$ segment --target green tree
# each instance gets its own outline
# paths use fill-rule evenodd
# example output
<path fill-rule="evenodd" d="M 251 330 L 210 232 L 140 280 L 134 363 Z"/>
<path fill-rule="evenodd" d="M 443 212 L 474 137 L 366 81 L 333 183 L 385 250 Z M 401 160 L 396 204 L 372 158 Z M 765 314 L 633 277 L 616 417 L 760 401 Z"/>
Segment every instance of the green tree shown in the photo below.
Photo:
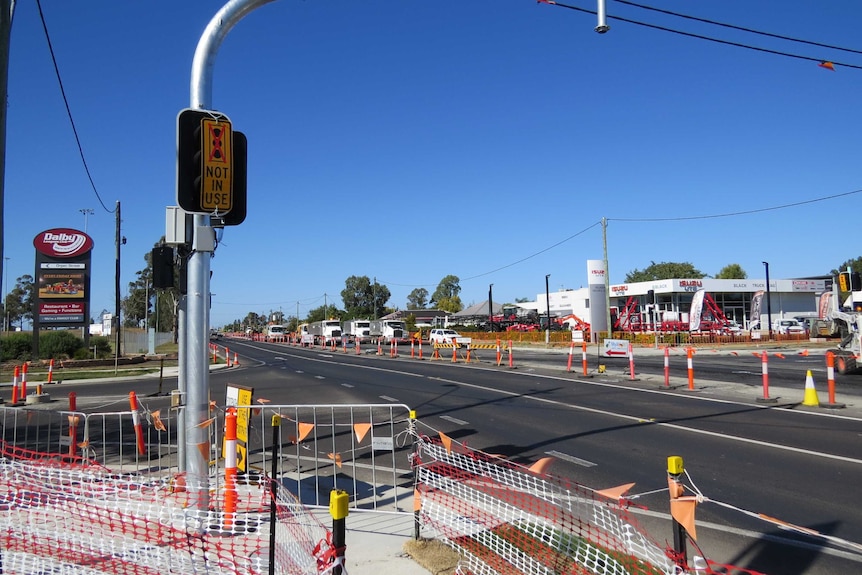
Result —
<path fill-rule="evenodd" d="M 747 279 L 747 274 L 739 264 L 733 263 L 725 266 L 715 275 L 715 279 Z"/>
<path fill-rule="evenodd" d="M 372 282 L 367 276 L 350 276 L 345 281 L 345 289 L 340 292 L 345 309 L 342 315 L 343 319 L 379 317 L 385 308 L 387 302 L 391 296 L 391 292 L 385 285 L 379 284 L 376 280 Z"/>
<path fill-rule="evenodd" d="M 407 310 L 416 310 L 425 309 L 427 305 L 429 293 L 427 289 L 423 288 L 415 288 L 407 295 Z"/>
<path fill-rule="evenodd" d="M 5 311 L 8 315 L 9 326 L 12 326 L 16 321 L 23 331 L 24 321 L 32 321 L 33 317 L 32 312 L 32 308 L 35 297 L 35 287 L 33 277 L 29 275 L 24 275 L 17 278 L 15 286 L 6 297 Z"/>
<path fill-rule="evenodd" d="M 463 305 L 459 296 L 461 290 L 459 277 L 451 274 L 442 278 L 431 297 L 430 303 L 438 309 L 453 313 L 463 310 Z"/>
<path fill-rule="evenodd" d="M 180 295 L 178 284 L 179 272 L 179 263 L 174 264 L 174 287 L 163 289 L 154 289 L 153 284 L 152 252 L 144 253 L 145 267 L 137 272 L 135 281 L 129 283 L 128 295 L 121 301 L 121 307 L 123 314 L 123 325 L 127 327 L 141 327 L 145 325 L 160 332 L 172 332 L 174 337 L 174 343 L 178 342 L 178 318 Z M 164 235 L 153 247 L 159 247 L 164 246 Z"/>
<path fill-rule="evenodd" d="M 846 271 L 848 267 L 854 272 L 862 273 L 862 257 L 858 257 L 860 258 L 851 259 L 844 262 L 840 265 L 838 269 L 834 269 L 830 270 L 830 275 L 837 276 L 841 272 Z"/>
<path fill-rule="evenodd" d="M 529 298 L 525 297 L 519 297 L 514 299 L 515 303 L 525 303 L 531 301 Z"/>
<path fill-rule="evenodd" d="M 643 270 L 635 269 L 626 275 L 624 282 L 629 283 L 657 280 L 681 278 L 690 279 L 699 279 L 703 278 L 707 275 L 695 268 L 691 263 L 685 262 L 681 263 L 669 262 L 653 263 Z"/>
<path fill-rule="evenodd" d="M 320 306 L 309 311 L 306 321 L 310 323 L 327 319 L 336 318 L 340 318 L 344 316 L 346 312 L 343 310 L 339 310 L 334 304 L 329 304 L 325 306 Z"/>

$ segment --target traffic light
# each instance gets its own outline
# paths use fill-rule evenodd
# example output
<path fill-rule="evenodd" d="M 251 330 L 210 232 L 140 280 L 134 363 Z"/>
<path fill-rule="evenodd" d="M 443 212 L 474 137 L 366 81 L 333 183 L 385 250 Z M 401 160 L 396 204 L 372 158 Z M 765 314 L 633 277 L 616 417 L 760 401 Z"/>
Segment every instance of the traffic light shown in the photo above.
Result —
<path fill-rule="evenodd" d="M 247 212 L 247 138 L 242 132 L 233 131 L 233 188 L 232 209 L 226 214 L 220 214 L 211 218 L 213 227 L 239 225 L 245 220 Z"/>
<path fill-rule="evenodd" d="M 862 278 L 858 272 L 840 272 L 838 278 L 840 292 L 850 292 L 862 288 Z"/>
<path fill-rule="evenodd" d="M 174 249 L 168 246 L 161 246 L 159 247 L 154 247 L 151 254 L 151 261 L 153 277 L 153 289 L 169 289 L 174 287 Z"/>
<path fill-rule="evenodd" d="M 193 213 L 229 213 L 233 207 L 234 160 L 233 155 L 234 138 L 230 120 L 224 115 L 216 111 L 184 109 L 177 116 L 177 203 L 183 210 Z"/>

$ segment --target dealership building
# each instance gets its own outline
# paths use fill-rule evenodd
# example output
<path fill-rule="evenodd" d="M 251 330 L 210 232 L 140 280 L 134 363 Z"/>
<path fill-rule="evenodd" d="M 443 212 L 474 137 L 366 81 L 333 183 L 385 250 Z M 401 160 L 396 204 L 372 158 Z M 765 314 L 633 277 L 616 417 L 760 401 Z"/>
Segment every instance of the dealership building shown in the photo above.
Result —
<path fill-rule="evenodd" d="M 589 260 L 587 265 L 588 287 L 576 289 L 567 289 L 537 294 L 536 301 L 518 305 L 557 317 L 573 314 L 590 323 L 594 332 L 607 331 L 607 300 L 615 317 L 632 301 L 637 302 L 639 312 L 646 315 L 653 296 L 659 321 L 670 319 L 687 323 L 696 292 L 704 290 L 728 318 L 747 330 L 757 319 L 762 326 L 769 326 L 767 310 L 771 309 L 771 320 L 797 316 L 816 316 L 818 295 L 831 287 L 831 278 L 770 279 L 768 290 L 766 279 L 670 279 L 618 284 L 610 284 L 605 292 L 604 268 L 602 260 Z M 759 292 L 763 292 L 759 318 L 751 318 L 752 301 Z M 651 323 L 650 316 L 644 315 L 644 323 Z"/>

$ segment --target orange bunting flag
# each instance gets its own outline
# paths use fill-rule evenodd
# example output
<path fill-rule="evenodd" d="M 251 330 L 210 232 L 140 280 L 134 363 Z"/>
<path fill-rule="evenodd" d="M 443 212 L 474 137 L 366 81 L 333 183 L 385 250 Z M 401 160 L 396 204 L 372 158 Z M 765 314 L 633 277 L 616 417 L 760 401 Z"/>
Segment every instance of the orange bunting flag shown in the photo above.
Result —
<path fill-rule="evenodd" d="M 157 411 L 151 412 L 152 422 L 153 420 L 153 426 L 156 430 L 164 432 L 168 430 L 165 425 L 162 421 L 160 417 L 160 410 L 155 410 Z"/>
<path fill-rule="evenodd" d="M 831 71 L 835 71 L 834 64 L 831 62 L 827 61 L 823 61 L 818 64 L 818 66 L 827 69 Z"/>
<path fill-rule="evenodd" d="M 439 436 L 443 445 L 448 453 L 452 453 L 451 452 L 452 439 L 445 434 L 439 431 Z"/>
<path fill-rule="evenodd" d="M 196 427 L 200 428 L 204 428 L 208 427 L 215 422 L 215 418 L 211 418 L 209 419 L 204 421 L 197 425 Z"/>
<path fill-rule="evenodd" d="M 785 356 L 781 353 L 774 353 L 775 357 L 777 357 L 781 359 L 785 359 Z"/>
<path fill-rule="evenodd" d="M 806 349 L 798 353 L 802 356 L 805 357 L 809 356 L 809 351 Z"/>
<path fill-rule="evenodd" d="M 298 443 L 295 435 L 291 435 L 287 438 L 289 442 L 294 444 Z"/>
<path fill-rule="evenodd" d="M 753 352 L 752 351 L 752 355 L 759 358 L 761 357 L 761 353 Z"/>
<path fill-rule="evenodd" d="M 333 460 L 338 467 L 341 468 L 342 466 L 342 458 L 340 454 L 334 453 L 328 453 L 327 455 L 329 459 Z"/>
<path fill-rule="evenodd" d="M 414 503 L 413 508 L 414 512 L 418 512 L 421 511 L 421 498 L 420 493 L 418 489 L 414 489 Z"/>
<path fill-rule="evenodd" d="M 694 541 L 696 541 L 695 514 L 696 498 L 692 497 L 684 497 L 686 498 L 673 499 L 670 501 L 671 513 L 672 517 L 681 525 L 682 525 Z"/>
<path fill-rule="evenodd" d="M 202 443 L 196 444 L 196 446 L 205 461 L 209 461 L 209 445 L 206 441 Z"/>
<path fill-rule="evenodd" d="M 258 403 L 264 404 L 269 403 L 272 401 L 264 398 L 259 398 L 255 401 Z"/>
<path fill-rule="evenodd" d="M 367 433 L 371 428 L 371 423 L 358 423 L 353 425 L 356 439 L 358 443 L 361 443 Z"/>
<path fill-rule="evenodd" d="M 614 500 L 618 500 L 636 484 L 634 483 L 629 483 L 623 485 L 601 490 L 597 490 L 596 493 L 603 496 Z"/>
<path fill-rule="evenodd" d="M 732 351 L 731 354 L 735 356 L 738 356 L 738 353 L 734 351 Z"/>
<path fill-rule="evenodd" d="M 297 422 L 298 430 L 298 441 L 300 442 L 305 439 L 308 435 L 314 428 L 314 424 Z"/>
<path fill-rule="evenodd" d="M 80 420 L 79 416 L 71 415 L 68 418 L 69 426 L 77 426 Z"/>
<path fill-rule="evenodd" d="M 553 457 L 546 457 L 539 460 L 532 464 L 529 468 L 530 471 L 537 474 L 544 474 L 550 466 L 554 459 Z"/>
<path fill-rule="evenodd" d="M 90 446 L 89 440 L 84 440 L 86 441 L 79 442 L 77 445 L 78 448 L 84 449 Z"/>

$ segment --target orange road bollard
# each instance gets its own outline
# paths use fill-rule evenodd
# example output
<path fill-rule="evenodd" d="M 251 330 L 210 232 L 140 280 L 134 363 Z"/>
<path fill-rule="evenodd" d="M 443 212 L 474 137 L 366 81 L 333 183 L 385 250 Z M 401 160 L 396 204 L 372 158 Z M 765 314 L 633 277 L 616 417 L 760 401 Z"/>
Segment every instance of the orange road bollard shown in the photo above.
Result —
<path fill-rule="evenodd" d="M 398 344 L 397 340 L 393 340 L 393 346 L 394 344 L 393 351 L 393 357 L 398 357 Z"/>
<path fill-rule="evenodd" d="M 415 358 L 415 343 L 413 339 L 411 339 L 411 350 L 410 355 L 411 359 Z"/>
<path fill-rule="evenodd" d="M 687 358 L 688 380 L 688 390 L 694 390 L 694 381 L 693 358 L 693 350 L 690 346 L 687 350 Z"/>
<path fill-rule="evenodd" d="M 467 350 L 466 359 L 466 363 L 470 363 L 471 361 L 471 344 L 467 344 Z"/>
<path fill-rule="evenodd" d="M 73 414 L 69 416 L 69 435 L 70 441 L 68 454 L 73 457 L 77 455 L 77 426 L 79 422 L 79 417 Z M 76 392 L 70 392 L 68 396 L 69 406 L 69 410 L 74 413 L 77 409 Z"/>
<path fill-rule="evenodd" d="M 377 342 L 378 344 L 377 351 L 377 355 L 379 356 L 383 355 L 382 348 L 382 343 L 380 339 L 379 338 Z"/>
<path fill-rule="evenodd" d="M 422 360 L 423 358 L 423 346 L 421 338 L 418 343 L 419 351 L 419 359 Z"/>
<path fill-rule="evenodd" d="M 455 339 L 453 339 L 452 342 L 453 353 L 452 354 L 452 362 L 455 363 L 457 362 L 457 344 Z"/>
<path fill-rule="evenodd" d="M 14 366 L 14 372 L 13 387 L 11 405 L 16 406 L 19 400 L 19 377 L 20 373 L 19 370 L 19 366 Z"/>
<path fill-rule="evenodd" d="M 360 342 L 357 338 L 354 343 L 355 345 L 355 351 L 356 355 L 360 355 L 361 353 L 361 349 Z"/>
<path fill-rule="evenodd" d="M 26 401 L 27 391 L 27 381 L 28 363 L 26 362 L 22 365 L 21 376 L 21 399 Z"/>
<path fill-rule="evenodd" d="M 229 348 L 225 347 L 225 358 L 227 365 L 227 367 L 232 367 L 232 363 L 231 362 Z"/>
<path fill-rule="evenodd" d="M 763 394 L 762 399 L 766 401 L 770 400 L 769 395 L 768 372 L 768 356 L 766 351 L 763 351 L 761 355 L 762 371 L 762 390 Z"/>
<path fill-rule="evenodd" d="M 837 403 L 835 399 L 835 371 L 834 367 L 835 359 L 833 352 L 829 351 L 826 355 L 828 392 L 828 403 L 820 404 L 821 407 L 832 408 L 843 408 L 847 406 L 842 403 Z"/>
<path fill-rule="evenodd" d="M 217 349 L 215 345 L 211 345 L 212 356 L 212 360 L 213 364 L 218 362 Z"/>
<path fill-rule="evenodd" d="M 571 372 L 572 364 L 573 360 L 574 346 L 574 341 L 572 341 L 570 345 L 570 348 L 568 353 L 567 368 L 567 372 Z"/>
<path fill-rule="evenodd" d="M 234 355 L 234 359 L 233 363 L 234 367 L 239 366 L 238 354 L 235 351 Z"/>
<path fill-rule="evenodd" d="M 53 383 L 53 375 L 54 363 L 54 359 L 52 358 L 49 363 L 48 377 L 47 382 L 49 384 Z"/>
<path fill-rule="evenodd" d="M 224 498 L 224 520 L 223 527 L 227 530 L 232 529 L 237 507 L 237 414 L 235 407 L 229 407 L 225 416 L 225 475 Z"/>
<path fill-rule="evenodd" d="M 630 380 L 635 380 L 635 368 L 633 352 L 633 347 L 631 342 L 629 342 L 628 352 L 629 362 L 630 376 Z"/>
<path fill-rule="evenodd" d="M 665 346 L 664 351 L 664 375 L 665 387 L 670 387 L 669 380 L 669 348 Z"/>
<path fill-rule="evenodd" d="M 498 338 L 496 341 L 496 366 L 500 366 L 502 361 L 501 346 L 501 340 Z"/>
<path fill-rule="evenodd" d="M 136 438 L 137 447 L 139 455 L 146 455 L 146 449 L 142 426 L 140 418 L 139 406 L 135 391 L 131 391 L 129 394 L 130 409 L 132 413 L 132 417 Z"/>
<path fill-rule="evenodd" d="M 508 340 L 508 366 L 509 368 L 513 368 L 514 366 L 512 350 L 512 340 Z"/>
<path fill-rule="evenodd" d="M 583 375 L 586 376 L 588 375 L 588 369 L 587 348 L 587 344 L 585 340 L 582 344 L 582 361 Z"/>

